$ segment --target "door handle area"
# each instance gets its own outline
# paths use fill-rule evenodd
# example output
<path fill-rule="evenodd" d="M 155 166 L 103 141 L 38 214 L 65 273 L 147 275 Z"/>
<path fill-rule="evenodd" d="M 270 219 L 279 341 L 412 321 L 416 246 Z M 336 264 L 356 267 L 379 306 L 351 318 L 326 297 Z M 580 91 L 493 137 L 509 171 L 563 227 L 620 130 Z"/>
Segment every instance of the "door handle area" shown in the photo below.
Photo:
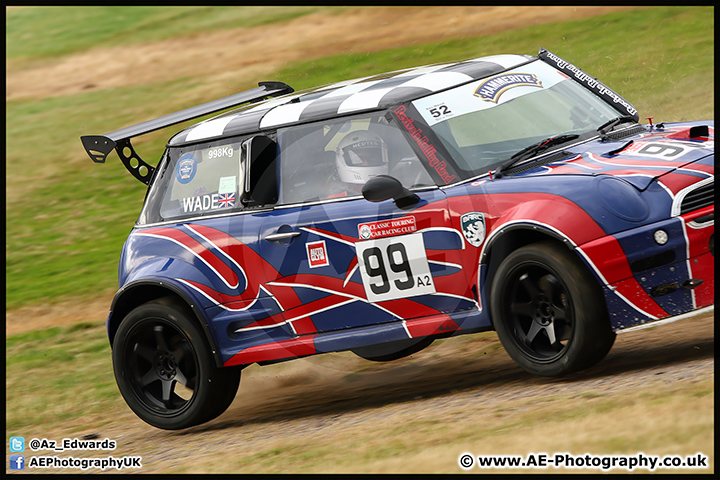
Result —
<path fill-rule="evenodd" d="M 297 231 L 290 231 L 292 232 L 287 232 L 271 234 L 266 236 L 264 240 L 271 241 L 278 241 L 295 237 L 301 235 L 301 232 Z"/>

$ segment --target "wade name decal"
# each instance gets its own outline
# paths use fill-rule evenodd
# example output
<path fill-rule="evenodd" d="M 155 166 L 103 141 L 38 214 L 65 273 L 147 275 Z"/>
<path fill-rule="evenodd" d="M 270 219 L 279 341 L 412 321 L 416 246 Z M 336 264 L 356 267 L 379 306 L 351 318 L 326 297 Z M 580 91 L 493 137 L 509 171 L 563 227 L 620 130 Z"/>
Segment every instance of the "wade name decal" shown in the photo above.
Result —
<path fill-rule="evenodd" d="M 209 210 L 218 209 L 231 208 L 235 206 L 235 192 L 231 193 L 215 194 L 208 195 L 208 194 L 193 196 L 195 197 L 186 197 L 182 199 L 183 209 L 184 213 L 188 213 L 200 211 L 201 212 Z"/>

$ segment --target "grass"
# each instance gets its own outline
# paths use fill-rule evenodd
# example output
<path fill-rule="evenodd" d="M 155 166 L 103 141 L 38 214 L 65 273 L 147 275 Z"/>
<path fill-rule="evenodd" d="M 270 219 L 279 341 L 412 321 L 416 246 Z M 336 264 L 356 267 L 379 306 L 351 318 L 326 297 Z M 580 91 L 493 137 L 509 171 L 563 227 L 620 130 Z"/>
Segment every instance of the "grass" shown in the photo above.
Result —
<path fill-rule="evenodd" d="M 103 98 L 108 92 L 96 92 L 82 95 L 54 97 L 36 101 L 7 101 L 7 155 L 6 224 L 9 230 L 6 239 L 7 308 L 58 299 L 68 295 L 89 298 L 100 292 L 112 291 L 116 285 L 118 256 L 124 240 L 139 214 L 145 194 L 144 186 L 133 179 L 116 158 L 101 167 L 92 165 L 80 145 L 79 136 L 89 132 L 88 119 L 99 118 L 102 132 L 112 130 Z M 186 81 L 181 83 L 122 89 L 113 92 L 118 100 L 129 105 L 140 105 L 152 96 L 170 95 L 188 85 Z M 146 156 L 146 152 L 162 152 L 166 132 L 160 132 L 135 142 L 140 154 L 154 164 L 156 160 Z M 117 113 L 121 122 L 133 123 L 132 119 L 149 113 L 130 110 Z"/>
<path fill-rule="evenodd" d="M 165 40 L 169 38 L 243 27 L 248 28 L 285 21 L 315 12 L 321 7 L 295 6 L 256 6 L 234 7 L 202 6 L 89 6 L 45 6 L 11 10 L 7 12 L 6 31 L 7 48 L 6 53 L 8 59 L 22 61 L 45 59 L 89 49 L 114 46 L 119 44 L 128 45 Z M 322 7 L 323 11 L 342 11 L 337 7 Z"/>
<path fill-rule="evenodd" d="M 540 46 L 548 49 L 593 75 L 631 101 L 642 114 L 653 115 L 668 120 L 713 119 L 714 113 L 712 98 L 714 87 L 714 21 L 711 8 L 690 8 L 668 7 L 647 9 L 605 15 L 588 19 L 527 28 L 520 31 L 510 31 L 486 37 L 456 39 L 438 43 L 387 50 L 380 52 L 336 56 L 301 62 L 279 71 L 276 75 L 299 89 L 332 82 L 340 78 L 352 78 L 421 65 L 502 53 L 522 53 L 536 55 Z"/>
<path fill-rule="evenodd" d="M 105 166 L 93 166 L 80 146 L 80 135 L 107 131 L 191 106 L 184 92 L 203 88 L 202 76 L 160 83 L 33 100 L 6 101 L 6 298 L 8 310 L 40 302 L 53 303 L 68 297 L 87 298 L 116 290 L 116 270 L 120 249 L 141 208 L 145 187 L 130 177 L 114 155 Z M 713 8 L 664 7 L 637 10 L 551 25 L 545 25 L 484 37 L 468 38 L 362 54 L 352 54 L 295 62 L 267 77 L 282 79 L 298 89 L 355 77 L 413 66 L 504 52 L 535 53 L 541 45 L 591 73 L 635 103 L 642 116 L 654 116 L 656 121 L 712 119 L 714 100 Z M 30 7 L 7 12 L 7 54 L 12 61 L 47 59 L 93 47 L 155 40 L 196 31 L 285 20 L 290 16 L 310 13 L 313 9 L 292 8 L 286 12 L 270 7 L 221 8 L 217 7 L 123 7 L 122 12 L 114 7 Z M 159 131 L 133 141 L 138 152 L 148 163 L 155 164 L 171 131 Z M 82 35 L 68 35 L 68 18 L 72 18 Z"/>
<path fill-rule="evenodd" d="M 112 370 L 110 351 L 104 325 L 82 323 L 67 327 L 57 327 L 15 335 L 6 339 L 6 433 L 21 435 L 28 426 L 41 425 L 49 430 L 58 426 L 77 424 L 79 420 L 114 410 L 122 411 L 124 405 L 116 387 Z"/>

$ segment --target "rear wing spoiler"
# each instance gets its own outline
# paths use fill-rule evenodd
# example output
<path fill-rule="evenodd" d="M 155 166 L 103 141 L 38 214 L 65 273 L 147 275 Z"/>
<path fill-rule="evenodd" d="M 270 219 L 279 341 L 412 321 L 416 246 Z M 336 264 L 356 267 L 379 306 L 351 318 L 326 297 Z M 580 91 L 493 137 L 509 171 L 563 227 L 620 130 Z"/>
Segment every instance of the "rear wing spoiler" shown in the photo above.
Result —
<path fill-rule="evenodd" d="M 260 82 L 258 87 L 220 99 L 186 109 L 101 135 L 91 135 L 81 136 L 82 145 L 94 163 L 104 163 L 108 155 L 115 149 L 126 168 L 135 178 L 148 186 L 156 168 L 143 161 L 136 153 L 130 142 L 131 138 L 225 109 L 247 103 L 259 102 L 267 97 L 292 93 L 295 89 L 282 82 Z"/>
<path fill-rule="evenodd" d="M 635 123 L 639 121 L 639 114 L 632 104 L 608 87 L 593 77 L 577 67 L 543 48 L 540 48 L 538 56 L 539 59 L 573 78 L 586 88 L 609 103 L 613 105 L 619 110 L 634 118 Z"/>

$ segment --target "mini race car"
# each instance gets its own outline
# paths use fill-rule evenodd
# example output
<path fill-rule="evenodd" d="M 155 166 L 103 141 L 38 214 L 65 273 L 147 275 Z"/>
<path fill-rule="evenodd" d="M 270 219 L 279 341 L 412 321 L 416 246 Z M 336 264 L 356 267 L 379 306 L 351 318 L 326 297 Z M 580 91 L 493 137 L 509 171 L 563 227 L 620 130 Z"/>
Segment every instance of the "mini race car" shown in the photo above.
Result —
<path fill-rule="evenodd" d="M 714 304 L 714 121 L 640 125 L 637 110 L 613 90 L 558 56 L 541 48 L 538 56 L 500 55 L 397 71 L 297 92 L 282 82 L 261 82 L 257 88 L 110 133 L 81 137 L 84 147 L 94 162 L 103 162 L 114 149 L 131 174 L 149 187 L 142 211 L 121 252 L 118 287 L 107 321 L 116 381 L 129 407 L 144 421 L 162 429 L 181 429 L 209 421 L 224 412 L 234 399 L 243 367 L 256 363 L 263 365 L 327 352 L 350 351 L 370 361 L 391 361 L 417 352 L 440 338 L 495 329 L 508 354 L 524 369 L 536 375 L 558 376 L 594 365 L 608 353 L 618 330 L 711 310 Z M 131 138 L 194 118 L 240 106 L 174 134 L 156 167 L 140 158 L 131 144 Z"/>

